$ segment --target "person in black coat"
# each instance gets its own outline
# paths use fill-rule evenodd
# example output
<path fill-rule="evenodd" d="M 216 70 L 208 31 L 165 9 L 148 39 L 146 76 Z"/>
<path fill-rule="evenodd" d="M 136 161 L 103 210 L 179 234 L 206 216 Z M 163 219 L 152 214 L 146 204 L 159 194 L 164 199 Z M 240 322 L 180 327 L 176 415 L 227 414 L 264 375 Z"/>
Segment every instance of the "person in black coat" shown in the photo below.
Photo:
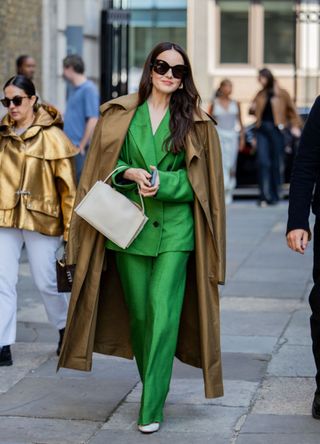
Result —
<path fill-rule="evenodd" d="M 309 301 L 312 312 L 310 320 L 313 353 L 317 370 L 316 377 L 316 382 L 317 386 L 312 407 L 312 414 L 315 419 L 320 419 L 320 95 L 316 100 L 310 112 L 302 133 L 298 150 L 294 163 L 290 188 L 288 219 L 287 230 L 287 241 L 289 248 L 303 255 L 311 238 L 311 233 L 309 223 L 310 207 L 316 217 L 314 228 L 314 252 L 313 275 L 314 285 L 310 294 Z"/>

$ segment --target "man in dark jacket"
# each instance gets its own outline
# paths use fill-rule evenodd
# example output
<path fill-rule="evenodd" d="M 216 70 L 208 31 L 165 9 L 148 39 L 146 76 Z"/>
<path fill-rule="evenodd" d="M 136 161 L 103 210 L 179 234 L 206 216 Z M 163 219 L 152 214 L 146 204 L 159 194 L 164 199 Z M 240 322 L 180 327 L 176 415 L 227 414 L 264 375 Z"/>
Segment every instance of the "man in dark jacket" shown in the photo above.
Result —
<path fill-rule="evenodd" d="M 313 351 L 317 372 L 316 377 L 317 389 L 315 393 L 312 409 L 313 418 L 320 419 L 320 181 L 319 177 L 320 171 L 320 95 L 316 100 L 311 110 L 302 133 L 298 153 L 294 163 L 293 172 L 291 180 L 289 203 L 289 215 L 287 229 L 287 242 L 289 247 L 296 252 L 303 254 L 311 237 L 309 221 L 310 208 L 312 204 L 312 210 L 316 217 L 314 229 L 314 256 L 313 275 L 314 285 L 310 294 L 309 300 L 312 313 L 310 320 Z"/>

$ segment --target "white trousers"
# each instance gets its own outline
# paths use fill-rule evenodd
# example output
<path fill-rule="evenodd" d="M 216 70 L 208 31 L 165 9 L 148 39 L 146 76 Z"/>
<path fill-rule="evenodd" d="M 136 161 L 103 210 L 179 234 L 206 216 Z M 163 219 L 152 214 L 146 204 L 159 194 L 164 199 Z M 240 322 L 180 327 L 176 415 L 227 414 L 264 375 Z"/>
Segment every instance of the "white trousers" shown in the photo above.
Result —
<path fill-rule="evenodd" d="M 238 154 L 238 147 L 239 143 L 238 139 L 238 135 L 236 131 L 230 131 L 219 129 L 218 130 L 221 146 L 224 177 L 224 182 L 226 198 L 226 203 L 230 203 L 232 199 L 232 193 L 236 185 L 236 180 L 235 176 L 236 170 L 236 166 Z"/>
<path fill-rule="evenodd" d="M 19 265 L 19 261 L 23 244 L 25 243 L 32 275 L 36 286 L 42 297 L 49 321 L 58 329 L 64 329 L 66 322 L 68 303 L 66 294 L 57 292 L 56 270 L 55 266 L 56 256 L 56 252 L 61 244 L 61 237 L 46 236 L 36 232 L 11 228 L 0 228 L 0 346 L 9 345 L 15 343 L 16 335 L 17 297 L 16 286 L 18 279 Z"/>

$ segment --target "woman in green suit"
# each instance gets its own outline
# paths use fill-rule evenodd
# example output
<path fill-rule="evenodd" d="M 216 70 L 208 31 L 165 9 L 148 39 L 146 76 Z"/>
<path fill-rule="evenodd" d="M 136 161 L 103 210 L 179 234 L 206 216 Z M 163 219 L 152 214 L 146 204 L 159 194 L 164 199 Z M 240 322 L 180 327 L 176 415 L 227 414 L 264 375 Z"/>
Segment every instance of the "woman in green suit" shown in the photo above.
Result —
<path fill-rule="evenodd" d="M 225 272 L 225 232 L 223 179 L 220 148 L 213 122 L 200 108 L 200 98 L 194 83 L 188 57 L 181 47 L 172 43 L 161 43 L 152 50 L 145 63 L 138 94 L 121 97 L 101 106 L 101 114 L 89 152 L 77 193 L 76 205 L 96 181 L 104 177 L 116 167 L 122 166 L 112 177 L 114 186 L 128 198 L 139 203 L 139 191 L 143 197 L 148 221 L 133 243 L 125 251 L 103 237 L 74 214 L 71 224 L 67 253 L 68 263 L 77 263 L 70 303 L 67 326 L 59 366 L 85 370 L 91 370 L 92 351 L 126 357 L 135 356 L 143 387 L 138 425 L 141 432 L 150 433 L 157 431 L 163 418 L 163 408 L 168 393 L 175 353 L 183 362 L 203 368 L 207 397 L 223 396 L 220 352 L 218 283 L 223 283 Z"/>
<path fill-rule="evenodd" d="M 163 417 L 162 411 L 169 387 L 178 334 L 180 316 L 183 302 L 186 278 L 186 269 L 190 252 L 194 249 L 194 224 L 192 210 L 193 190 L 188 179 L 183 148 L 185 135 L 192 125 L 191 117 L 194 111 L 198 111 L 199 97 L 193 81 L 189 62 L 184 52 L 176 45 L 159 44 L 146 60 L 139 91 L 140 103 L 132 120 L 120 154 L 117 166 L 123 166 L 123 170 L 112 178 L 115 187 L 129 198 L 138 202 L 138 188 L 145 201 L 146 213 L 149 219 L 146 226 L 136 240 L 125 251 L 108 241 L 106 247 L 116 251 L 116 262 L 129 311 L 132 343 L 143 387 L 139 420 L 139 429 L 143 432 L 156 432 Z M 151 182 L 152 172 L 155 180 Z"/>
<path fill-rule="evenodd" d="M 131 333 L 133 348 L 143 386 L 139 423 L 139 429 L 143 432 L 157 431 L 163 418 L 162 411 L 169 387 L 185 288 L 186 270 L 189 254 L 194 248 L 194 225 L 192 211 L 193 191 L 187 176 L 183 146 L 183 133 L 191 122 L 181 120 L 180 113 L 192 110 L 192 99 L 196 108 L 198 95 L 192 80 L 189 63 L 185 63 L 184 54 L 170 45 L 169 49 L 164 45 L 155 51 L 156 56 L 147 59 L 140 87 L 140 104 L 133 118 L 123 145 L 117 166 L 123 166 L 124 170 L 114 176 L 113 181 L 116 188 L 132 200 L 139 202 L 138 187 L 145 202 L 146 213 L 149 219 L 142 232 L 126 251 L 107 240 L 107 248 L 117 251 L 116 261 L 127 304 L 129 308 Z M 154 170 L 155 184 L 151 183 L 151 174 Z M 183 98 L 192 92 L 192 96 L 188 101 Z M 186 93 L 181 92 L 187 88 Z"/>

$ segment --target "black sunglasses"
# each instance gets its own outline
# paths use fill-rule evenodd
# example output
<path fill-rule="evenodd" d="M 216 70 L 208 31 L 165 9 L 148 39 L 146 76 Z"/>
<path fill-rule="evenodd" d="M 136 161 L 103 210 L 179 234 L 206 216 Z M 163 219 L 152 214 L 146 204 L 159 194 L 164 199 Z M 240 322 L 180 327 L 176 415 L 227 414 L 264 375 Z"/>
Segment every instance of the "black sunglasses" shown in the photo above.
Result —
<path fill-rule="evenodd" d="M 11 99 L 10 99 L 6 97 L 2 99 L 1 100 L 2 105 L 8 109 L 11 103 L 11 102 L 16 106 L 20 106 L 22 103 L 23 99 L 28 98 L 30 98 L 30 96 L 16 96 Z"/>
<path fill-rule="evenodd" d="M 173 77 L 177 79 L 183 79 L 183 78 L 188 71 L 188 69 L 186 65 L 179 65 L 171 66 L 166 62 L 162 60 L 158 59 L 156 59 L 151 65 L 152 68 L 157 74 L 162 75 L 166 74 L 170 69 L 171 69 Z"/>

